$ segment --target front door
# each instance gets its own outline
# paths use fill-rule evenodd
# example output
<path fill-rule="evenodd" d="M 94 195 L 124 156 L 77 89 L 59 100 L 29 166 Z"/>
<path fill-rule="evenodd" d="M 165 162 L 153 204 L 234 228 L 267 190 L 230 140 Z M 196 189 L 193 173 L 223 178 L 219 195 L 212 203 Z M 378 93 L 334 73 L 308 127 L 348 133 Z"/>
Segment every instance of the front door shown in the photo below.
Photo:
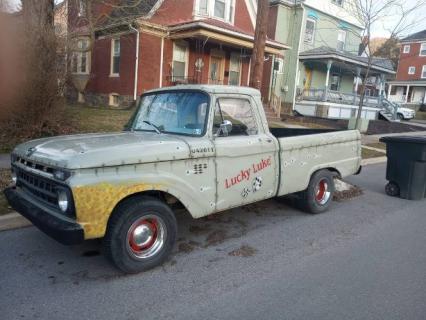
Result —
<path fill-rule="evenodd" d="M 227 95 L 217 98 L 215 108 L 214 133 L 215 139 L 217 178 L 217 191 L 216 210 L 219 211 L 272 197 L 278 185 L 278 169 L 279 165 L 276 141 L 270 133 L 266 133 L 256 109 L 263 106 L 257 106 L 251 97 L 246 97 Z M 219 128 L 225 119 L 232 122 L 232 130 L 227 134 L 223 134 Z"/>
<path fill-rule="evenodd" d="M 224 58 L 219 56 L 211 56 L 210 64 L 209 79 L 209 83 L 212 84 L 223 84 L 224 70 Z"/>

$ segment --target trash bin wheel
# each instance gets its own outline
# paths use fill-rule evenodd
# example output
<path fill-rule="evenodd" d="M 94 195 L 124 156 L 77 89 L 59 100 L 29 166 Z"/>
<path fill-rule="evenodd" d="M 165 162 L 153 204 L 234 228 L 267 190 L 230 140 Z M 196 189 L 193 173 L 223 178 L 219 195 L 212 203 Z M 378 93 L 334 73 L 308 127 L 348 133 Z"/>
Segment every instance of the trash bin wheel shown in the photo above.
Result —
<path fill-rule="evenodd" d="M 396 183 L 391 181 L 386 185 L 385 190 L 386 194 L 393 197 L 399 196 L 400 192 L 400 188 L 399 187 Z"/>

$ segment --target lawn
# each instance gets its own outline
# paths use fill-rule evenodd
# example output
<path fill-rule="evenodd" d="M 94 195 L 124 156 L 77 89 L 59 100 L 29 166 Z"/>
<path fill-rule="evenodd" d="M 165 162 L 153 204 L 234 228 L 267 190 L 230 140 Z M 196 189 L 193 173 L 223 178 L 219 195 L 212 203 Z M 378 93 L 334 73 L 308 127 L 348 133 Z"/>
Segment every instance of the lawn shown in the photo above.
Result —
<path fill-rule="evenodd" d="M 368 159 L 372 158 L 383 157 L 387 155 L 384 153 L 373 150 L 362 148 L 362 159 Z"/>
<path fill-rule="evenodd" d="M 122 110 L 103 108 L 99 108 L 83 106 L 75 106 L 67 106 L 66 111 L 67 116 L 71 119 L 74 133 L 103 132 L 108 132 L 121 131 L 126 123 L 129 121 L 135 109 Z"/>
<path fill-rule="evenodd" d="M 420 120 L 426 120 L 426 112 L 424 112 L 419 111 L 415 113 L 417 114 L 416 115 L 415 119 Z"/>
<path fill-rule="evenodd" d="M 369 147 L 371 147 L 379 149 L 386 150 L 386 145 L 385 143 L 377 142 L 379 143 L 374 143 L 366 145 Z"/>

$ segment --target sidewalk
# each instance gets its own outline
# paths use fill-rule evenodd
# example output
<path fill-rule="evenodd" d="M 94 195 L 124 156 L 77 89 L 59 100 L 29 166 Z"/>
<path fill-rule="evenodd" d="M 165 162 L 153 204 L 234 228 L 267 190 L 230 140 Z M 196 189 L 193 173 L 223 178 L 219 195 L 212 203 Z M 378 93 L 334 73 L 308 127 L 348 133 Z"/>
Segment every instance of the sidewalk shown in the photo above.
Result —
<path fill-rule="evenodd" d="M 10 154 L 0 154 L 0 169 L 9 169 L 10 167 Z"/>

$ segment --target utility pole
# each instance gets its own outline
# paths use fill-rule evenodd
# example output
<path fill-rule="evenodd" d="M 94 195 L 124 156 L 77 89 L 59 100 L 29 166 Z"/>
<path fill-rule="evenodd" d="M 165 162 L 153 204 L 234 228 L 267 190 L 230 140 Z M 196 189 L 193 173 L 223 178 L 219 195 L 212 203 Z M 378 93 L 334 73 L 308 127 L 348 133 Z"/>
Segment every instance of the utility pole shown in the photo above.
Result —
<path fill-rule="evenodd" d="M 258 5 L 257 14 L 255 35 L 254 40 L 254 45 L 251 60 L 252 65 L 251 67 L 250 82 L 250 86 L 257 89 L 261 89 L 264 63 L 264 56 L 267 33 L 267 24 L 269 8 L 269 0 L 258 0 Z"/>

